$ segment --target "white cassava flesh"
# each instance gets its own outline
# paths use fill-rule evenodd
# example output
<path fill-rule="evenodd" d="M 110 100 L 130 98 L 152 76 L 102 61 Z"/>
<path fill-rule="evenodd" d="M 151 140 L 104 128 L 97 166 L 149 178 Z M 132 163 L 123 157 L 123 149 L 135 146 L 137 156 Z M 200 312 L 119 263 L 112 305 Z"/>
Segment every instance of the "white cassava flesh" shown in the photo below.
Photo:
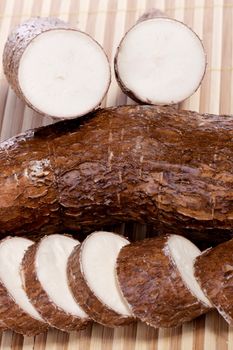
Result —
<path fill-rule="evenodd" d="M 3 64 L 4 72 L 9 83 L 19 98 L 26 102 L 28 106 L 42 114 L 49 115 L 56 118 L 71 118 L 83 115 L 93 110 L 98 107 L 108 90 L 111 78 L 110 67 L 108 59 L 101 46 L 91 37 L 87 34 L 70 27 L 68 23 L 64 22 L 57 18 L 51 17 L 34 17 L 24 22 L 12 30 L 5 45 L 3 55 Z"/>
<path fill-rule="evenodd" d="M 91 289 L 99 299 L 109 307 L 120 314 L 127 316 L 131 315 L 129 307 L 119 291 L 119 288 L 116 282 L 115 273 L 115 268 L 117 256 L 121 248 L 127 244 L 129 244 L 129 241 L 122 237 L 108 232 L 96 232 L 88 237 L 84 242 L 82 249 L 81 261 L 83 273 L 88 284 Z"/>
<path fill-rule="evenodd" d="M 23 287 L 23 282 L 21 274 L 21 265 L 24 255 L 27 250 L 34 242 L 25 238 L 17 237 L 8 237 L 0 242 L 0 271 L 1 293 L 1 298 L 5 287 L 7 292 L 5 296 L 5 303 L 9 305 L 9 310 L 4 313 L 6 313 L 4 321 L 9 328 L 11 328 L 17 332 L 24 334 L 31 335 L 37 334 L 46 330 L 47 325 L 30 301 Z"/>
<path fill-rule="evenodd" d="M 213 307 L 203 292 L 194 274 L 194 264 L 196 257 L 200 255 L 201 251 L 190 241 L 182 236 L 176 235 L 171 235 L 168 240 L 167 245 L 171 256 L 179 272 L 184 283 L 195 297 L 202 302 L 208 306 Z"/>
<path fill-rule="evenodd" d="M 38 278 L 47 293 L 53 302 L 66 312 L 85 319 L 87 316 L 85 312 L 81 308 L 74 299 L 67 282 L 67 274 L 66 274 L 68 258 L 74 247 L 80 243 L 76 240 L 70 237 L 55 234 L 42 239 L 37 251 L 35 264 L 36 266 Z"/>
<path fill-rule="evenodd" d="M 31 301 L 45 320 L 51 325 L 59 329 L 66 331 L 71 331 L 85 328 L 89 320 L 87 315 L 75 300 L 69 288 L 67 276 L 67 266 L 68 258 L 74 247 L 80 244 L 77 240 L 65 235 L 54 234 L 43 238 L 26 252 L 23 264 L 23 273 L 25 281 L 25 289 Z"/>
<path fill-rule="evenodd" d="M 23 288 L 21 276 L 21 264 L 24 255 L 26 251 L 34 242 L 30 240 L 23 238 L 13 237 L 2 241 L 0 245 L 0 278 L 3 283 L 8 290 L 11 295 L 19 306 L 32 317 L 41 321 L 43 320 L 37 311 L 31 303 L 25 292 Z"/>
<path fill-rule="evenodd" d="M 181 22 L 171 19 L 158 17 L 139 22 L 126 33 L 119 46 L 115 58 L 115 70 L 118 82 L 123 90 L 131 97 L 140 101 L 152 104 L 163 105 L 174 104 L 182 101 L 194 93 L 199 86 L 204 76 L 206 65 L 206 58 L 203 46 L 198 36 L 189 28 Z"/>
<path fill-rule="evenodd" d="M 108 60 L 103 50 L 98 43 L 88 35 L 79 31 L 66 29 L 61 29 L 57 30 L 50 30 L 39 35 L 29 44 L 21 57 L 18 74 L 18 79 L 21 90 L 27 101 L 39 111 L 45 114 L 62 118 L 79 116 L 83 115 L 96 108 L 100 103 L 106 93 L 109 86 L 110 78 L 110 72 Z"/>
<path fill-rule="evenodd" d="M 121 248 L 130 242 L 121 236 L 109 232 L 99 231 L 90 235 L 85 239 L 80 248 L 75 248 L 69 260 L 68 267 L 68 273 L 70 282 L 74 281 L 74 284 L 70 283 L 74 295 L 91 318 L 98 322 L 107 326 L 115 326 L 127 323 L 132 322 L 132 314 L 129 306 L 121 293 L 116 277 L 116 263 L 117 257 Z"/>

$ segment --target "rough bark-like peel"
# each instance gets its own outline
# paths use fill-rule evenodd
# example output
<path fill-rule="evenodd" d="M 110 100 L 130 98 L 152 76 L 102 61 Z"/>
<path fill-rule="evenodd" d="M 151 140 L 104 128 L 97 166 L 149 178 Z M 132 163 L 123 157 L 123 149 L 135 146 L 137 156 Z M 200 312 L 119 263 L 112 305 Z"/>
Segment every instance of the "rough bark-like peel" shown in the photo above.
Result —
<path fill-rule="evenodd" d="M 195 266 L 195 274 L 203 291 L 220 313 L 226 320 L 230 325 L 233 325 L 233 240 L 230 240 L 221 244 L 214 248 L 209 249 L 204 252 L 196 259 Z"/>
<path fill-rule="evenodd" d="M 170 327 L 177 326 L 187 321 L 189 321 L 208 311 L 209 307 L 196 298 L 185 284 L 172 258 L 166 245 L 169 236 L 146 239 L 145 240 L 132 243 L 122 248 L 117 259 L 117 275 L 120 287 L 125 297 L 132 309 L 133 314 L 142 321 L 154 327 Z"/>
<path fill-rule="evenodd" d="M 5 235 L 13 232 L 17 235 L 30 234 L 34 235 L 83 230 L 89 232 L 110 224 L 130 221 L 151 224 L 157 233 L 177 233 L 208 245 L 226 240 L 232 236 L 233 228 L 233 173 L 232 162 L 233 148 L 232 139 L 233 117 L 202 114 L 170 108 L 149 106 L 121 106 L 97 111 L 80 120 L 66 121 L 32 131 L 0 144 L 0 234 Z"/>

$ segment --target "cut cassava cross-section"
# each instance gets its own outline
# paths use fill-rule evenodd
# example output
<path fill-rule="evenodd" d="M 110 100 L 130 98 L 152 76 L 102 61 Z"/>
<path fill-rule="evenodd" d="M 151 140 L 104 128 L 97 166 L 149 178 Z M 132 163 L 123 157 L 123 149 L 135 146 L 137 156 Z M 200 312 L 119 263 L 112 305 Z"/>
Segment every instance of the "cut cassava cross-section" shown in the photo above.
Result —
<path fill-rule="evenodd" d="M 66 271 L 68 258 L 74 247 L 80 243 L 66 235 L 56 235 L 46 236 L 37 243 L 31 246 L 27 251 L 24 257 L 22 267 L 22 271 L 24 278 L 26 292 L 32 303 L 41 315 L 50 325 L 62 330 L 67 331 L 79 330 L 85 328 L 89 322 L 89 318 L 75 300 L 69 288 Z"/>
<path fill-rule="evenodd" d="M 118 326 L 129 323 L 133 321 L 132 313 L 126 301 L 122 295 L 116 280 L 115 267 L 117 256 L 121 248 L 129 243 L 125 238 L 113 233 L 100 231 L 92 234 L 85 239 L 81 246 L 75 247 L 69 259 L 68 266 L 68 277 L 71 289 L 77 301 L 81 305 L 91 318 L 97 322 L 110 327 Z"/>
<path fill-rule="evenodd" d="M 40 113 L 59 118 L 70 118 L 83 115 L 98 107 L 107 92 L 110 82 L 110 72 L 109 63 L 105 53 L 99 44 L 87 34 L 69 27 L 67 23 L 55 18 L 33 18 L 18 26 L 10 35 L 5 46 L 3 57 L 3 61 L 4 71 L 9 82 L 19 98 L 23 99 L 29 106 Z"/>
<path fill-rule="evenodd" d="M 221 244 L 214 248 L 207 250 L 197 257 L 194 267 L 196 277 L 203 291 L 220 313 L 226 320 L 230 325 L 233 325 L 233 240 L 231 240 Z"/>
<path fill-rule="evenodd" d="M 157 17 L 147 19 L 147 15 L 144 20 L 139 22 L 126 33 L 119 45 L 115 58 L 115 71 L 117 79 L 122 90 L 132 98 L 137 101 L 151 104 L 164 105 L 179 103 L 194 93 L 199 86 L 204 76 L 206 65 L 206 58 L 203 46 L 198 36 L 189 28 L 181 22 L 168 18 L 155 16 Z"/>
<path fill-rule="evenodd" d="M 34 243 L 32 241 L 24 238 L 16 237 L 8 237 L 0 242 L 0 317 L 9 328 L 19 333 L 32 336 L 46 331 L 48 327 L 48 325 L 43 319 L 32 305 L 23 288 L 23 285 L 21 277 L 21 263 L 26 250 Z"/>
<path fill-rule="evenodd" d="M 185 238 L 177 235 L 169 235 L 167 236 L 148 239 L 127 245 L 121 249 L 117 261 L 117 275 L 122 292 L 132 309 L 133 314 L 142 321 L 154 327 L 170 327 L 179 325 L 196 317 L 206 312 L 211 308 L 211 304 L 201 290 L 194 276 L 193 263 L 196 256 L 200 254 L 199 250 L 195 245 Z"/>

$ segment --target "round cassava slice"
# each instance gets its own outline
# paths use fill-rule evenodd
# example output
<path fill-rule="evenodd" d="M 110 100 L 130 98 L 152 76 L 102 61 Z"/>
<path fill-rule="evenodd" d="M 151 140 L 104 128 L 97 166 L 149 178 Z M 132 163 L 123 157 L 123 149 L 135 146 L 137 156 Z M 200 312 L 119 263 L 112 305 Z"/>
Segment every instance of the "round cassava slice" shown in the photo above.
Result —
<path fill-rule="evenodd" d="M 117 259 L 117 275 L 120 286 L 124 296 L 131 307 L 134 315 L 142 321 L 154 327 L 170 327 L 177 326 L 198 316 L 206 312 L 211 308 L 211 304 L 202 291 L 194 276 L 193 263 L 196 256 L 200 254 L 199 250 L 195 245 L 185 238 L 177 235 L 168 235 L 166 236 L 147 239 L 133 243 L 122 248 Z"/>
<path fill-rule="evenodd" d="M 117 256 L 121 248 L 129 243 L 128 240 L 114 233 L 99 231 L 88 236 L 84 241 L 81 246 L 76 246 L 73 251 L 69 259 L 68 266 L 68 277 L 71 289 L 77 301 L 94 321 L 109 327 L 119 326 L 133 321 L 132 313 L 129 306 L 123 297 L 116 280 L 116 274 L 115 267 Z"/>
<path fill-rule="evenodd" d="M 48 325 L 39 314 L 30 301 L 26 294 L 25 290 L 23 289 L 23 285 L 21 277 L 21 265 L 23 257 L 26 251 L 34 242 L 25 238 L 17 237 L 8 237 L 0 242 L 0 317 L 9 328 L 19 333 L 30 336 L 38 334 L 47 331 Z"/>
<path fill-rule="evenodd" d="M 195 275 L 203 291 L 220 313 L 230 325 L 233 325 L 233 239 L 228 241 L 221 244 L 214 248 L 206 250 L 202 254 L 197 257 L 194 265 L 195 271 Z"/>
<path fill-rule="evenodd" d="M 36 17 L 29 20 L 23 23 L 13 30 L 6 43 L 3 55 L 3 63 L 4 71 L 9 83 L 14 90 L 18 97 L 25 101 L 29 106 L 41 114 L 48 115 L 57 118 L 71 118 L 84 115 L 99 106 L 109 87 L 111 78 L 109 62 L 105 53 L 100 45 L 91 37 L 87 34 L 75 29 L 70 28 L 68 24 L 56 18 L 40 18 Z"/>
<path fill-rule="evenodd" d="M 116 78 L 122 90 L 130 97 L 138 102 L 160 105 L 166 105 L 179 103 L 194 93 L 199 86 L 203 78 L 206 67 L 206 57 L 202 43 L 198 36 L 188 27 L 184 23 L 165 17 L 159 17 L 156 13 L 153 19 L 150 15 L 142 16 L 139 22 L 128 31 L 123 38 L 120 43 L 116 53 L 114 62 Z"/>
<path fill-rule="evenodd" d="M 44 319 L 52 326 L 64 331 L 71 331 L 83 329 L 86 327 L 90 320 L 87 315 L 75 300 L 69 288 L 66 271 L 67 267 L 68 258 L 75 246 L 79 245 L 78 241 L 68 236 L 64 235 L 54 234 L 43 238 L 37 243 L 31 246 L 26 253 L 23 260 L 22 269 L 26 292 L 32 303 Z"/>

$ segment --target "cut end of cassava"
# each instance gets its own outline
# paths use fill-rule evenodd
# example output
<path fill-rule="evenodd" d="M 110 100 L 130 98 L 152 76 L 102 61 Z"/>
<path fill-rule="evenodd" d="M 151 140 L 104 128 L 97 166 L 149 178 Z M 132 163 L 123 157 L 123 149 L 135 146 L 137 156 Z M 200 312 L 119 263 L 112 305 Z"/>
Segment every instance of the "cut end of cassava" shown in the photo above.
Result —
<path fill-rule="evenodd" d="M 48 325 L 39 314 L 30 301 L 23 287 L 23 282 L 21 276 L 21 265 L 24 255 L 27 250 L 34 242 L 25 238 L 15 237 L 9 237 L 0 242 L 0 297 L 4 302 L 0 307 L 0 315 L 2 316 L 5 323 L 9 328 L 19 333 L 27 335 L 35 335 L 45 331 L 48 327 Z"/>
<path fill-rule="evenodd" d="M 69 288 L 67 277 L 67 266 L 68 258 L 75 246 L 79 245 L 78 241 L 70 237 L 64 235 L 54 234 L 55 235 L 46 236 L 39 242 L 30 248 L 25 255 L 23 263 L 23 274 L 25 282 L 25 289 L 30 299 L 34 306 L 45 320 L 52 326 L 64 331 L 71 331 L 83 329 L 87 326 L 89 319 L 87 315 L 75 300 Z"/>
<path fill-rule="evenodd" d="M 141 21 L 129 30 L 122 40 L 117 50 L 115 58 L 115 71 L 117 79 L 123 91 L 135 100 L 151 104 L 160 105 L 166 105 L 179 103 L 193 94 L 199 86 L 203 78 L 206 67 L 206 57 L 202 43 L 198 36 L 188 27 L 181 22 L 168 18 L 158 17 Z"/>
<path fill-rule="evenodd" d="M 233 296 L 232 289 L 233 267 L 233 239 L 228 241 L 221 244 L 216 247 L 209 249 L 205 251 L 196 259 L 194 269 L 195 267 L 195 275 L 203 291 L 220 313 L 231 326 L 233 326 Z"/>
<path fill-rule="evenodd" d="M 130 243 L 128 240 L 116 234 L 101 231 L 94 233 L 87 237 L 80 247 L 75 248 L 69 260 L 68 267 L 68 273 L 70 286 L 76 299 L 85 310 L 91 318 L 97 322 L 110 327 L 118 326 L 132 322 L 132 312 L 127 302 L 124 298 L 117 282 L 115 269 L 117 256 L 122 247 Z"/>
<path fill-rule="evenodd" d="M 111 78 L 110 67 L 108 59 L 101 46 L 91 37 L 87 34 L 75 29 L 71 28 L 66 23 L 55 18 L 33 18 L 18 26 L 9 36 L 4 49 L 3 60 L 4 71 L 9 82 L 19 98 L 23 99 L 29 106 L 41 114 L 64 119 L 85 115 L 99 106 L 109 87 Z"/>
<path fill-rule="evenodd" d="M 21 90 L 25 98 L 34 108 L 42 113 L 56 117 L 63 118 L 70 118 L 83 115 L 96 108 L 100 103 L 106 94 L 110 81 L 110 73 L 108 60 L 102 48 L 88 35 L 77 30 L 62 29 L 58 30 L 51 30 L 38 35 L 27 47 L 21 58 L 18 73 L 18 79 Z"/>
<path fill-rule="evenodd" d="M 164 236 L 133 243 L 122 248 L 117 260 L 117 275 L 122 292 L 132 309 L 134 315 L 142 321 L 154 327 L 170 327 L 177 326 L 198 316 L 208 311 L 211 306 L 209 301 L 202 292 L 195 279 L 193 269 L 194 259 L 200 252 L 196 246 L 186 239 L 182 237 L 174 235 Z"/>

